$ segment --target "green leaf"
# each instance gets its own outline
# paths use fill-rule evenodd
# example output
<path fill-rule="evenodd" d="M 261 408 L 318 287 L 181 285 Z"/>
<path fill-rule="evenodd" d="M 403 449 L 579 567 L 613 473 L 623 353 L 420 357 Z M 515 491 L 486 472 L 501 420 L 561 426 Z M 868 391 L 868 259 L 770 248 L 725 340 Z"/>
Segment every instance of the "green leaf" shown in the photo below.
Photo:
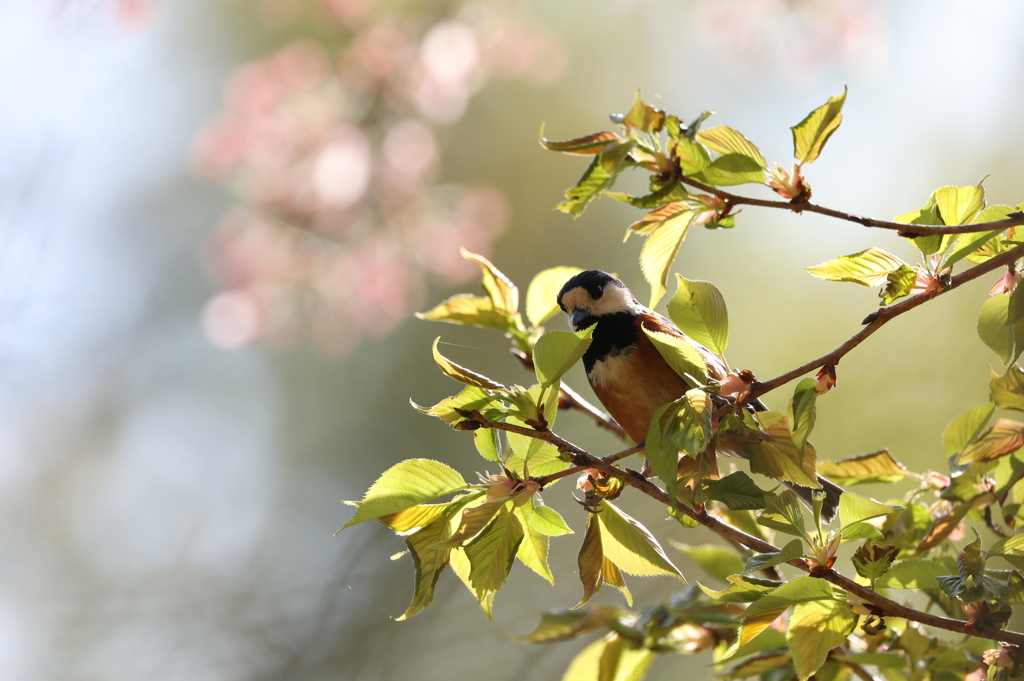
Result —
<path fill-rule="evenodd" d="M 848 526 L 861 521 L 893 514 L 904 510 L 905 506 L 882 504 L 864 496 L 847 491 L 841 494 L 839 504 L 839 523 L 840 527 Z"/>
<path fill-rule="evenodd" d="M 816 409 L 815 405 L 816 397 L 815 389 L 817 382 L 812 378 L 807 378 L 800 381 L 794 390 L 794 395 L 789 404 L 788 417 L 788 427 L 791 440 L 795 448 L 802 453 L 805 449 L 807 438 L 814 426 L 816 418 Z"/>
<path fill-rule="evenodd" d="M 626 613 L 618 608 L 603 606 L 588 610 L 579 610 L 561 609 L 543 613 L 541 622 L 535 630 L 527 634 L 510 636 L 512 640 L 528 643 L 550 643 L 571 640 L 599 628 L 603 628 L 609 620 L 624 616 Z"/>
<path fill-rule="evenodd" d="M 687 210 L 664 221 L 646 240 L 640 254 L 640 265 L 645 278 L 651 287 L 651 298 L 650 307 L 654 307 L 667 290 L 666 286 L 669 270 L 684 240 L 694 217 L 697 213 L 693 210 Z"/>
<path fill-rule="evenodd" d="M 689 198 L 689 194 L 684 186 L 675 180 L 643 196 L 631 196 L 624 193 L 612 192 L 606 192 L 606 196 L 631 205 L 637 208 L 648 210 L 658 208 L 672 202 L 680 202 Z M 627 230 L 627 237 L 633 231 Z"/>
<path fill-rule="evenodd" d="M 604 556 L 599 525 L 595 518 L 595 514 L 588 514 L 585 535 L 578 556 L 578 572 L 583 588 L 583 595 L 580 601 L 574 608 L 578 608 L 589 601 L 602 584 L 602 566 L 605 559 Z"/>
<path fill-rule="evenodd" d="M 627 230 L 624 241 L 632 234 L 651 235 L 657 230 L 667 225 L 670 228 L 680 221 L 684 222 L 688 225 L 692 218 L 695 211 L 693 206 L 689 202 L 678 201 L 660 205 L 656 209 L 647 213 L 639 220 L 631 224 Z"/>
<path fill-rule="evenodd" d="M 590 346 L 595 325 L 577 332 L 549 331 L 538 340 L 534 348 L 533 356 L 535 371 L 539 381 L 544 386 L 557 385 L 561 378 L 585 353 Z"/>
<path fill-rule="evenodd" d="M 437 581 L 444 569 L 448 565 L 451 549 L 437 546 L 448 538 L 450 517 L 455 512 L 451 510 L 405 539 L 415 566 L 415 582 L 413 599 L 404 614 L 397 618 L 400 621 L 410 618 L 428 606 L 432 600 Z"/>
<path fill-rule="evenodd" d="M 755 159 L 741 153 L 729 153 L 718 158 L 711 162 L 709 166 L 691 176 L 695 179 L 713 186 L 730 186 L 748 183 L 759 184 L 764 184 L 764 173 L 763 158 L 760 163 Z"/>
<path fill-rule="evenodd" d="M 454 502 L 436 504 L 422 504 L 393 513 L 381 516 L 375 519 L 399 534 L 406 535 L 429 524 L 449 510 Z M 350 504 L 357 502 L 345 502 Z"/>
<path fill-rule="evenodd" d="M 723 603 L 746 603 L 755 601 L 778 587 L 780 583 L 736 575 L 727 577 L 730 587 L 720 591 L 714 591 L 701 584 L 697 584 L 704 593 L 714 600 Z"/>
<path fill-rule="evenodd" d="M 770 652 L 751 657 L 732 668 L 724 678 L 737 679 L 744 679 L 756 676 L 762 678 L 781 678 L 792 677 L 791 653 L 787 652 Z M 787 665 L 791 670 L 786 670 Z"/>
<path fill-rule="evenodd" d="M 497 329 L 504 331 L 510 329 L 510 321 L 507 315 L 495 310 L 492 301 L 488 298 L 459 294 L 447 299 L 427 312 L 423 313 L 416 312 L 416 317 L 420 319 Z"/>
<path fill-rule="evenodd" d="M 812 162 L 817 159 L 826 142 L 839 126 L 842 120 L 841 110 L 845 102 L 847 90 L 844 86 L 843 94 L 829 98 L 827 103 L 813 111 L 799 123 L 791 128 L 794 146 L 794 158 L 802 164 Z"/>
<path fill-rule="evenodd" d="M 977 326 L 979 335 L 983 342 L 998 355 L 1003 362 L 1008 364 L 1016 360 L 1024 348 L 1024 320 L 1011 320 L 1011 301 L 1013 294 L 1007 293 L 1002 293 L 989 297 L 984 304 L 979 315 Z M 1024 287 L 1016 287 L 1015 293 Z"/>
<path fill-rule="evenodd" d="M 921 559 L 910 559 L 895 563 L 885 574 L 876 580 L 876 587 L 885 588 L 905 588 L 922 589 L 937 588 L 938 584 L 937 577 L 951 574 L 949 568 L 937 561 Z"/>
<path fill-rule="evenodd" d="M 938 189 L 933 194 L 936 206 L 943 223 L 947 225 L 961 225 L 970 224 L 981 212 L 985 207 L 985 195 L 983 187 L 979 184 L 978 186 L 959 187 L 949 186 Z"/>
<path fill-rule="evenodd" d="M 519 546 L 524 537 L 524 531 L 518 519 L 506 505 L 496 516 L 487 529 L 464 548 L 471 566 L 470 581 L 482 605 L 486 595 L 496 593 L 504 583 L 511 568 Z"/>
<path fill-rule="evenodd" d="M 979 250 L 1000 234 L 1002 230 L 994 230 L 987 232 L 961 234 L 955 241 L 955 244 L 945 260 L 945 266 L 951 266 L 962 259 Z M 982 218 L 993 209 L 987 209 L 978 218 Z M 993 208 L 1007 208 L 1007 215 L 1010 209 L 1003 206 Z M 1004 219 L 1005 215 L 994 219 Z M 980 219 L 975 222 L 989 221 Z"/>
<path fill-rule="evenodd" d="M 708 574 L 727 583 L 730 577 L 743 571 L 744 564 L 734 551 L 715 545 L 692 546 L 672 541 L 675 547 L 697 563 Z"/>
<path fill-rule="evenodd" d="M 500 499 L 495 501 L 488 501 L 465 509 L 461 516 L 458 528 L 441 547 L 450 548 L 463 545 L 479 535 L 507 505 L 508 499 Z"/>
<path fill-rule="evenodd" d="M 517 287 L 499 270 L 487 259 L 480 255 L 472 253 L 463 248 L 459 250 L 463 258 L 475 262 L 482 268 L 482 286 L 493 304 L 494 309 L 498 312 L 507 315 L 514 315 L 518 312 L 519 296 Z"/>
<path fill-rule="evenodd" d="M 498 440 L 498 431 L 492 428 L 480 428 L 473 433 L 474 437 L 474 444 L 478 452 L 485 460 L 496 461 L 500 461 L 500 446 Z"/>
<path fill-rule="evenodd" d="M 736 620 L 742 622 L 737 638 L 721 659 L 728 659 L 742 646 L 752 640 L 770 626 L 772 622 L 788 608 L 799 603 L 818 601 L 832 601 L 834 598 L 831 586 L 824 580 L 808 576 L 801 576 L 784 583 L 772 592 L 752 603 Z"/>
<path fill-rule="evenodd" d="M 758 524 L 795 536 L 804 537 L 806 532 L 804 516 L 797 496 L 789 489 L 778 495 L 768 495 L 764 511 L 758 515 Z"/>
<path fill-rule="evenodd" d="M 598 518 L 604 555 L 620 569 L 626 573 L 638 576 L 668 575 L 676 577 L 685 583 L 682 573 L 670 561 L 657 541 L 645 527 L 605 499 L 601 505 L 601 511 L 593 515 Z"/>
<path fill-rule="evenodd" d="M 685 175 L 695 176 L 707 168 L 711 165 L 710 157 L 706 149 L 701 145 L 685 137 L 676 140 L 675 147 L 675 151 L 678 156 L 681 170 Z"/>
<path fill-rule="evenodd" d="M 704 498 L 721 502 L 732 510 L 741 510 L 745 509 L 754 510 L 764 508 L 766 501 L 765 492 L 759 488 L 747 474 L 741 471 L 737 471 L 717 480 L 705 480 L 701 481 Z"/>
<path fill-rule="evenodd" d="M 906 468 L 892 457 L 886 449 L 876 452 L 859 455 L 835 462 L 825 461 L 819 462 L 817 466 L 818 473 L 828 478 L 837 484 L 843 486 L 867 483 L 884 482 L 888 483 L 897 482 L 907 475 Z"/>
<path fill-rule="evenodd" d="M 810 443 L 806 443 L 803 451 L 798 451 L 790 439 L 787 416 L 766 428 L 768 439 L 750 443 L 748 450 L 751 471 L 779 480 L 783 480 L 814 489 L 820 488 L 816 473 L 816 450 Z M 764 422 L 772 412 L 760 412 L 754 417 Z"/>
<path fill-rule="evenodd" d="M 606 131 L 599 132 L 573 139 L 561 141 L 554 141 L 543 137 L 543 127 L 541 131 L 540 143 L 546 149 L 557 152 L 582 155 L 597 155 L 615 143 L 620 142 L 624 139 L 614 132 Z"/>
<path fill-rule="evenodd" d="M 990 383 L 990 400 L 1001 409 L 1011 409 L 1024 411 L 1024 368 L 1015 364 L 1008 368 L 1004 376 L 998 376 L 994 371 L 990 372 L 992 376 Z"/>
<path fill-rule="evenodd" d="M 738 131 L 728 126 L 719 126 L 698 132 L 696 138 L 711 150 L 723 155 L 733 153 L 750 158 L 763 170 L 766 166 L 766 162 L 759 149 Z"/>
<path fill-rule="evenodd" d="M 679 329 L 696 341 L 720 356 L 724 354 L 728 343 L 728 315 L 726 305 L 722 294 L 711 282 L 688 280 L 677 274 L 677 290 L 668 305 L 669 316 Z"/>
<path fill-rule="evenodd" d="M 582 214 L 588 204 L 606 188 L 612 185 L 628 154 L 633 145 L 632 141 L 618 141 L 611 144 L 595 157 L 576 185 L 565 192 L 566 201 L 556 206 L 557 210 L 570 214 L 576 217 Z"/>
<path fill-rule="evenodd" d="M 805 602 L 796 605 L 787 625 L 787 640 L 799 681 L 804 681 L 820 669 L 832 649 L 844 644 L 855 625 L 856 619 L 848 604 L 833 598 Z"/>
<path fill-rule="evenodd" d="M 910 295 L 916 283 L 918 274 L 918 270 L 907 265 L 903 265 L 887 275 L 885 287 L 879 293 L 883 305 L 889 305 L 898 299 Z"/>
<path fill-rule="evenodd" d="M 965 449 L 967 445 L 979 437 L 984 430 L 996 407 L 992 402 L 974 407 L 964 412 L 952 420 L 946 428 L 943 435 L 943 444 L 947 456 L 955 456 Z"/>
<path fill-rule="evenodd" d="M 843 281 L 857 283 L 870 287 L 875 287 L 886 281 L 889 274 L 905 265 L 901 259 L 883 250 L 872 247 L 863 251 L 834 259 L 813 267 L 805 268 L 813 276 L 832 281 Z"/>
<path fill-rule="evenodd" d="M 926 535 L 917 546 L 915 553 L 922 553 L 942 543 L 959 525 L 971 507 L 969 503 L 961 503 L 954 506 L 950 511 L 933 522 Z"/>
<path fill-rule="evenodd" d="M 759 570 L 775 566 L 803 556 L 803 547 L 801 539 L 794 539 L 785 545 L 779 552 L 775 553 L 754 554 L 747 561 L 742 574 L 748 575 Z"/>
<path fill-rule="evenodd" d="M 549 537 L 535 529 L 529 521 L 532 513 L 528 505 L 514 507 L 514 511 L 524 532 L 524 537 L 518 548 L 516 556 L 521 562 L 537 574 L 553 585 L 554 581 L 548 562 Z"/>
<path fill-rule="evenodd" d="M 444 357 L 438 350 L 438 345 L 440 337 L 435 339 L 432 349 L 434 360 L 444 373 L 450 377 L 456 380 L 469 385 L 485 389 L 498 390 L 504 390 L 505 386 L 490 379 L 484 376 L 452 362 Z"/>
<path fill-rule="evenodd" d="M 345 525 L 343 529 L 364 521 L 378 518 L 416 506 L 422 503 L 467 488 L 467 483 L 459 473 L 445 464 L 430 459 L 410 459 L 399 463 L 385 471 L 371 486 L 365 494 L 353 518 Z"/>
<path fill-rule="evenodd" d="M 1024 445 L 1024 423 L 1005 419 L 999 419 L 979 437 L 960 452 L 956 460 L 957 465 L 962 465 L 976 462 L 991 461 L 1016 451 Z"/>
<path fill-rule="evenodd" d="M 430 408 L 425 408 L 412 403 L 415 408 L 423 413 L 439 418 L 452 426 L 466 419 L 455 410 L 479 411 L 483 414 L 493 416 L 495 411 L 500 415 L 503 406 L 498 398 L 484 390 L 474 386 L 467 386 L 457 395 L 446 398 Z"/>
<path fill-rule="evenodd" d="M 685 379 L 689 376 L 703 384 L 708 382 L 707 365 L 695 347 L 690 343 L 678 337 L 661 332 L 649 330 L 646 326 L 642 326 L 643 331 L 655 346 L 659 353 L 676 373 Z"/>
<path fill-rule="evenodd" d="M 992 545 L 989 551 L 989 555 L 1016 555 L 1012 552 L 1018 552 L 1024 549 L 1024 533 L 1020 533 L 1012 536 L 1001 539 Z"/>
<path fill-rule="evenodd" d="M 844 661 L 856 664 L 875 666 L 881 669 L 901 669 L 907 667 L 907 659 L 895 653 L 881 652 L 874 652 L 872 653 L 863 653 L 841 654 L 834 655 L 833 658 L 839 661 Z"/>
<path fill-rule="evenodd" d="M 643 100 L 638 89 L 631 110 L 621 118 L 621 123 L 630 128 L 649 134 L 659 132 L 664 126 L 666 115 L 664 111 L 651 106 Z"/>
<path fill-rule="evenodd" d="M 657 654 L 648 648 L 636 648 L 625 643 L 624 639 L 617 637 L 604 637 L 591 644 L 574 658 L 561 681 L 642 681 Z"/>
<path fill-rule="evenodd" d="M 706 449 L 711 433 L 711 414 L 712 406 L 706 393 L 698 389 L 692 389 L 680 398 L 663 406 L 656 411 L 649 426 L 645 449 L 653 471 L 663 482 L 669 495 L 675 497 L 678 480 L 678 455 L 680 451 L 695 458 Z"/>
<path fill-rule="evenodd" d="M 572 529 L 568 527 L 561 515 L 551 507 L 538 505 L 534 507 L 529 517 L 529 525 L 542 534 L 549 536 L 559 536 L 574 533 Z"/>
<path fill-rule="evenodd" d="M 525 305 L 527 319 L 533 326 L 538 326 L 548 320 L 558 312 L 557 295 L 564 284 L 573 276 L 583 270 L 579 268 L 563 266 L 543 270 L 536 275 L 528 286 Z"/>
<path fill-rule="evenodd" d="M 872 582 L 887 572 L 901 550 L 897 547 L 892 545 L 881 546 L 876 544 L 865 544 L 857 549 L 852 560 L 857 574 L 866 579 L 872 580 Z"/>

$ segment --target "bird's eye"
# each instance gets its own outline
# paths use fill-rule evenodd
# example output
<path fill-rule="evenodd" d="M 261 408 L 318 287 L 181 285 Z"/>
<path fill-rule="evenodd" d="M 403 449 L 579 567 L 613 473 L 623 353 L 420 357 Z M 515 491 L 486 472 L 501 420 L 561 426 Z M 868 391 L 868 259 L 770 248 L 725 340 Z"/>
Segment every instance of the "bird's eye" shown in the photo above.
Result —
<path fill-rule="evenodd" d="M 587 290 L 592 300 L 597 300 L 601 298 L 603 294 L 603 285 L 593 285 Z"/>

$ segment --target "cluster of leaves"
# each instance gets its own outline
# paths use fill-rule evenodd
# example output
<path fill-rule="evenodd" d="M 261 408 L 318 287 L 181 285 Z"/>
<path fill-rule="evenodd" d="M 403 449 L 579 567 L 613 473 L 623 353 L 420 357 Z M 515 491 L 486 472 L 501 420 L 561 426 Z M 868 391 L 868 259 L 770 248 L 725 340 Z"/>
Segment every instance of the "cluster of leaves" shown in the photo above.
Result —
<path fill-rule="evenodd" d="M 514 352 L 537 379 L 532 386 L 504 385 L 442 356 L 435 340 L 433 356 L 443 373 L 465 385 L 461 392 L 421 411 L 472 434 L 479 455 L 503 471 L 472 484 L 444 463 L 420 459 L 402 462 L 383 474 L 360 501 L 349 525 L 376 519 L 404 538 L 416 569 L 414 597 L 403 619 L 427 607 L 440 574 L 450 565 L 488 614 L 516 559 L 551 583 L 554 579 L 547 561 L 550 538 L 574 533 L 560 515 L 542 502 L 540 492 L 576 472 L 586 520 L 578 561 L 583 596 L 573 609 L 550 612 L 524 642 L 550 643 L 602 632 L 569 666 L 566 680 L 640 679 L 658 655 L 713 650 L 713 672 L 725 679 L 845 679 L 875 667 L 888 679 L 1008 678 L 1024 672 L 1024 655 L 1009 643 L 998 649 L 979 637 L 955 646 L 920 625 L 941 626 L 1003 641 L 1024 641 L 1022 635 L 1003 631 L 1015 605 L 1024 602 L 1024 534 L 1012 534 L 1024 511 L 1024 422 L 997 417 L 997 411 L 1024 411 L 1024 370 L 1015 364 L 991 378 L 991 400 L 953 419 L 943 437 L 949 473 L 909 471 L 885 450 L 836 461 L 820 461 L 808 438 L 816 422 L 817 399 L 835 385 L 833 366 L 796 384 L 786 412 L 735 409 L 755 386 L 745 371 L 711 382 L 706 361 L 723 356 L 729 340 L 726 301 L 713 284 L 676 277 L 677 289 L 667 306 L 670 319 L 702 349 L 671 335 L 643 329 L 669 365 L 694 388 L 655 412 L 643 447 L 661 487 L 613 466 L 629 449 L 599 461 L 552 431 L 560 407 L 582 407 L 561 380 L 590 347 L 594 326 L 575 333 L 545 330 L 542 325 L 557 312 L 556 293 L 578 269 L 562 267 L 539 272 L 527 289 L 524 321 L 517 287 L 487 259 L 464 251 L 481 268 L 484 296 L 456 295 L 420 316 L 425 319 L 495 329 L 510 339 Z M 719 188 L 742 183 L 765 184 L 796 206 L 807 206 L 811 190 L 800 167 L 815 160 L 840 121 L 845 93 L 819 107 L 793 128 L 795 162 L 791 171 L 770 170 L 756 147 L 731 127 L 700 129 L 706 112 L 687 125 L 637 99 L 629 114 L 613 118 L 623 129 L 544 145 L 556 151 L 595 157 L 560 209 L 577 215 L 601 192 L 651 211 L 629 229 L 648 237 L 640 259 L 656 303 L 666 291 L 668 270 L 690 225 L 733 227 L 740 198 Z M 899 224 L 966 228 L 912 238 L 925 264 L 913 267 L 877 247 L 808 269 L 815 277 L 881 287 L 883 305 L 910 295 L 937 295 L 953 285 L 952 266 L 966 259 L 985 272 L 1006 261 L 1010 269 L 983 307 L 978 329 L 983 340 L 1008 364 L 1019 356 L 1017 330 L 1024 321 L 1014 260 L 988 261 L 1017 251 L 1012 231 L 970 227 L 1017 216 L 1019 208 L 987 207 L 982 186 L 939 188 L 924 207 L 896 218 Z M 747 538 L 728 547 L 675 545 L 708 576 L 667 600 L 636 611 L 587 604 L 603 584 L 614 586 L 633 605 L 624 575 L 685 578 L 656 537 L 618 504 L 624 481 L 669 504 L 668 513 L 688 528 L 713 520 Z M 870 483 L 910 483 L 910 491 L 885 503 L 845 490 L 833 521 L 818 475 L 846 487 Z M 608 192 L 617 174 L 630 166 L 651 171 L 650 195 L 633 197 Z M 904 593 L 910 602 L 927 601 L 947 619 L 878 598 L 880 591 Z M 741 453 L 750 468 L 720 475 L 718 453 Z M 851 559 L 856 583 L 835 572 L 842 545 L 855 544 Z M 967 520 L 1000 537 L 986 550 L 980 535 L 963 545 Z M 791 490 L 763 489 L 751 473 L 784 482 Z M 786 566 L 797 566 L 809 574 L 785 579 Z"/>

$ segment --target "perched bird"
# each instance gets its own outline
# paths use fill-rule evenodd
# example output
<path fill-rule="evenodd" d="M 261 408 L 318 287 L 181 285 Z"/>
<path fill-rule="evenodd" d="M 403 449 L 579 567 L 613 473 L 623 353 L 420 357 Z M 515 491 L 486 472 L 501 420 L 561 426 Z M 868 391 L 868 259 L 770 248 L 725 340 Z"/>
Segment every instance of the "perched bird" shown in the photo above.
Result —
<path fill-rule="evenodd" d="M 576 331 L 595 325 L 591 345 L 582 358 L 587 377 L 598 399 L 634 442 L 645 441 L 652 417 L 660 407 L 678 398 L 694 386 L 672 369 L 643 330 L 661 332 L 682 339 L 691 345 L 703 358 L 710 378 L 720 382 L 728 376 L 729 370 L 722 358 L 684 334 L 670 320 L 640 304 L 621 280 L 601 270 L 587 270 L 576 275 L 566 282 L 556 299 L 560 307 L 567 315 L 571 327 Z M 842 489 L 819 475 L 818 480 L 827 494 L 821 515 L 828 521 L 834 516 Z M 786 482 L 806 503 L 811 501 L 811 489 Z M 743 456 L 742 447 L 726 446 L 717 448 L 719 453 Z M 768 408 L 757 399 L 746 405 L 752 411 L 764 411 Z"/>

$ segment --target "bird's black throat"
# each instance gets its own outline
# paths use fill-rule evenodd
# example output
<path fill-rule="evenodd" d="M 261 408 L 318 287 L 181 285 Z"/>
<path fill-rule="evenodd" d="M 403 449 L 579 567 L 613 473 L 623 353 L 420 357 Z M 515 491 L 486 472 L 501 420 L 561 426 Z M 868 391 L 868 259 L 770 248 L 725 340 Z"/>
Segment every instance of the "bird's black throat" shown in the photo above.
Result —
<path fill-rule="evenodd" d="M 608 357 L 618 355 L 629 349 L 637 343 L 638 335 L 636 324 L 636 315 L 630 312 L 621 312 L 613 314 L 588 317 L 581 322 L 578 328 L 586 328 L 596 323 L 597 324 L 592 337 L 592 343 L 582 358 L 585 369 L 589 375 L 596 362 L 603 360 Z"/>

